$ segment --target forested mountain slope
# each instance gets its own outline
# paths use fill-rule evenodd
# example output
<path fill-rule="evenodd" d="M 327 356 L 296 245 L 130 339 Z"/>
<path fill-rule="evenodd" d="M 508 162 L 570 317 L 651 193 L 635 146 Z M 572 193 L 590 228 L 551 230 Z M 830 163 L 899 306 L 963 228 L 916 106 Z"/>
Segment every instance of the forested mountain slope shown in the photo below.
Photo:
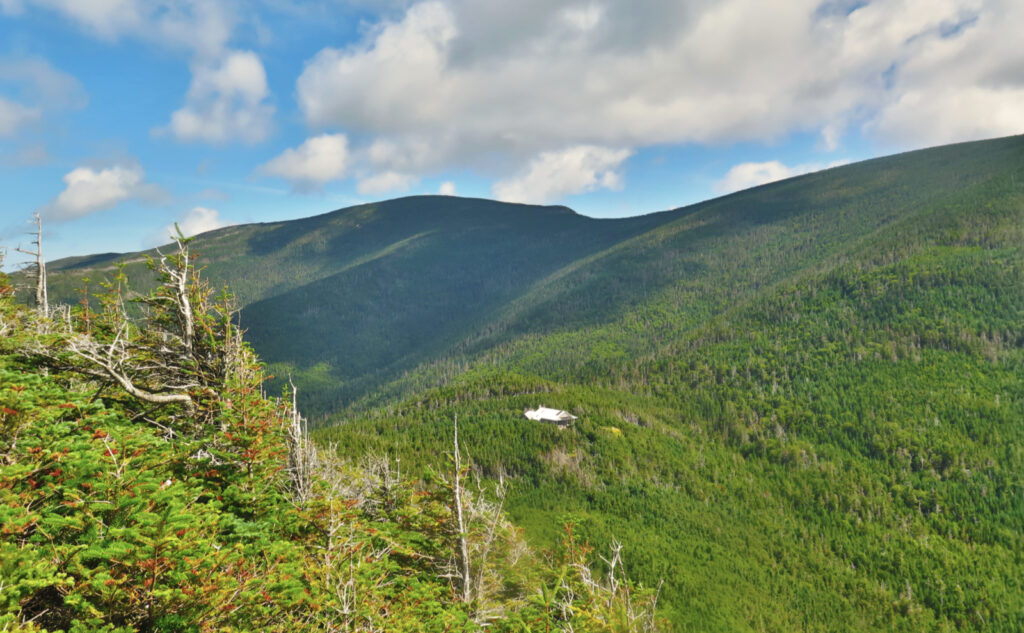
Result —
<path fill-rule="evenodd" d="M 1024 490 L 1024 426 L 1024 140 L 1020 137 L 940 148 L 863 163 L 762 187 L 680 211 L 679 218 L 576 263 L 535 285 L 450 355 L 378 389 L 320 434 L 346 454 L 387 451 L 420 464 L 439 449 L 439 428 L 458 413 L 474 460 L 486 474 L 510 473 L 516 482 L 509 509 L 539 543 L 556 537 L 549 527 L 555 517 L 573 517 L 594 542 L 622 539 L 634 568 L 648 582 L 665 579 L 661 603 L 679 630 L 1018 630 L 1024 623 Z M 540 403 L 569 410 L 581 418 L 568 432 L 522 419 L 522 409 Z"/>
<path fill-rule="evenodd" d="M 619 221 L 589 220 L 565 210 L 442 198 L 410 198 L 277 225 L 233 227 L 197 239 L 212 279 L 227 282 L 244 301 L 242 323 L 275 372 L 294 371 L 311 407 L 335 415 L 319 436 L 346 456 L 389 453 L 413 471 L 435 461 L 456 414 L 474 465 L 488 478 L 508 474 L 512 486 L 506 506 L 534 544 L 554 543 L 564 518 L 597 545 L 621 539 L 630 569 L 649 585 L 664 579 L 660 605 L 678 630 L 1018 630 L 1024 627 L 1024 451 L 1024 137 L 1016 137 L 923 150 L 802 176 L 666 213 Z M 566 431 L 522 418 L 522 408 L 539 404 L 566 409 L 580 418 Z M 65 296 L 71 279 L 97 267 L 65 267 Z"/>

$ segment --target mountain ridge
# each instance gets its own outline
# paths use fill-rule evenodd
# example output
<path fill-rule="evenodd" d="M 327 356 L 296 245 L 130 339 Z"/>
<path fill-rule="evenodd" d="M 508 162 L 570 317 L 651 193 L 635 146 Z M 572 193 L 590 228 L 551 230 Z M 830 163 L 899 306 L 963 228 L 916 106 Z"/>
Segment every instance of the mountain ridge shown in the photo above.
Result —
<path fill-rule="evenodd" d="M 520 205 L 475 198 L 413 196 L 354 206 L 296 220 L 225 227 L 196 237 L 196 249 L 211 278 L 227 283 L 242 305 L 245 322 L 255 346 L 277 375 L 294 374 L 304 387 L 304 374 L 315 380 L 317 393 L 326 393 L 329 384 L 349 384 L 318 400 L 305 396 L 304 407 L 319 416 L 358 399 L 372 385 L 411 368 L 470 338 L 484 339 L 500 314 L 531 313 L 529 296 L 547 293 L 549 307 L 564 299 L 557 281 L 601 258 L 615 257 L 605 250 L 632 240 L 667 240 L 666 234 L 644 234 L 698 216 L 703 218 L 705 234 L 728 234 L 732 225 L 771 226 L 822 201 L 850 220 L 873 214 L 841 207 L 861 195 L 874 195 L 878 208 L 906 211 L 905 203 L 923 205 L 927 195 L 907 198 L 894 181 L 906 166 L 924 162 L 945 177 L 912 176 L 933 181 L 940 197 L 958 180 L 970 181 L 972 172 L 948 168 L 960 154 L 982 148 L 1012 153 L 1019 136 L 908 152 L 807 174 L 679 208 L 615 220 L 589 218 L 563 206 Z M 326 309 L 346 312 L 345 296 L 360 301 L 375 294 L 386 298 L 357 307 L 366 318 L 348 313 L 335 328 L 324 326 L 309 343 L 292 352 L 295 341 L 274 334 L 275 322 L 301 322 L 304 314 L 294 306 L 330 302 Z M 51 263 L 51 296 L 71 303 L 80 299 L 73 289 L 90 270 L 78 258 Z M 128 275 L 144 288 L 149 281 L 142 257 L 151 251 L 110 256 L 102 262 L 108 272 L 124 256 L 132 262 Z M 643 287 L 669 283 L 701 263 L 691 256 L 689 263 L 668 275 L 639 275 L 630 281 Z M 614 299 L 590 308 L 592 318 L 603 319 L 621 301 Z M 433 283 L 433 278 L 416 270 L 452 281 L 444 292 L 415 292 Z M 439 304 L 451 298 L 454 305 L 478 307 L 461 316 Z M 384 331 L 409 333 L 405 341 L 390 342 Z M 419 306 L 430 306 L 429 320 L 419 327 Z M 412 338 L 435 341 L 429 349 L 417 347 Z M 456 323 L 447 335 L 437 336 L 443 323 Z M 370 342 L 356 334 L 358 330 L 375 331 Z M 855 183 L 843 201 L 840 197 L 847 180 Z M 625 281 L 619 299 L 634 296 Z M 876 219 L 878 230 L 897 217 Z M 376 281 L 385 279 L 402 288 L 387 288 Z M 842 222 L 834 222 L 829 232 L 844 231 Z M 350 372 L 338 370 L 355 359 Z M 541 313 L 556 314 L 557 310 L 539 308 Z M 414 311 L 403 320 L 398 313 Z M 465 268 L 479 269 L 467 275 Z"/>

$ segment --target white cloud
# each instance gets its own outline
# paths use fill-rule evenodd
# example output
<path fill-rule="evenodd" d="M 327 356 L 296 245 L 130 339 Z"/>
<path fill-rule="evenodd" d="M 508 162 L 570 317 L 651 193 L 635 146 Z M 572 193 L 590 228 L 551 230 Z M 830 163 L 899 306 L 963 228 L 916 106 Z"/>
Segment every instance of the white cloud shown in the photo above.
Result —
<path fill-rule="evenodd" d="M 77 24 L 86 32 L 102 40 L 116 41 L 124 37 L 133 37 L 145 42 L 193 52 L 201 56 L 213 56 L 219 54 L 230 37 L 237 18 L 231 8 L 233 3 L 217 0 L 0 0 L 0 8 L 9 15 L 17 15 L 24 12 L 25 6 L 33 6 L 54 12 Z"/>
<path fill-rule="evenodd" d="M 393 171 L 384 171 L 362 179 L 357 183 L 357 190 L 360 195 L 377 195 L 390 192 L 404 191 L 417 182 L 417 177 Z"/>
<path fill-rule="evenodd" d="M 417 171 L 432 164 L 439 149 L 432 139 L 419 136 L 406 136 L 398 139 L 388 138 L 378 138 L 362 151 L 364 161 L 378 169 L 390 169 L 400 171 Z"/>
<path fill-rule="evenodd" d="M 215 0 L 152 0 L 146 3 L 147 25 L 143 31 L 155 33 L 159 40 L 169 46 L 192 51 L 202 57 L 211 57 L 222 53 L 236 25 L 237 17 L 232 10 L 233 3 Z"/>
<path fill-rule="evenodd" d="M 438 192 L 440 195 L 451 196 L 456 195 L 456 186 L 454 182 L 450 181 L 445 181 L 440 184 Z"/>
<path fill-rule="evenodd" d="M 133 0 L 91 0 L 87 3 L 76 0 L 39 0 L 31 4 L 48 8 L 63 14 L 68 18 L 80 24 L 100 37 L 113 39 L 123 32 L 136 27 L 142 20 L 140 3 Z"/>
<path fill-rule="evenodd" d="M 202 141 L 213 143 L 223 143 L 237 139 L 251 144 L 264 140 L 269 133 L 274 107 L 265 101 L 269 95 L 265 70 L 258 56 L 251 51 L 235 51 L 229 53 L 217 63 L 200 63 L 193 69 L 193 79 L 186 97 L 185 106 L 172 114 L 169 129 L 178 140 L 188 142 Z"/>
<path fill-rule="evenodd" d="M 87 101 L 84 89 L 74 77 L 55 68 L 44 59 L 33 57 L 0 57 L 0 89 L 14 97 L 10 98 L 0 95 L 0 136 L 12 136 L 27 125 L 43 119 L 44 113 L 84 107 Z"/>
<path fill-rule="evenodd" d="M 848 160 L 840 160 L 825 164 L 803 164 L 790 167 L 778 161 L 756 162 L 748 162 L 735 165 L 726 174 L 723 178 L 714 183 L 713 188 L 716 193 L 725 194 L 746 189 L 792 177 L 846 164 Z"/>
<path fill-rule="evenodd" d="M 437 82 L 445 65 L 447 45 L 456 34 L 452 13 L 441 2 L 428 2 L 412 6 L 402 22 L 386 25 L 364 48 L 353 51 L 325 48 L 308 63 L 297 84 L 300 104 L 311 125 L 335 124 L 350 115 L 356 118 L 340 122 L 371 125 L 376 121 L 414 124 L 418 122 L 436 121 L 445 114 L 436 108 L 445 104 L 446 98 L 435 93 L 436 89 L 446 90 Z"/>
<path fill-rule="evenodd" d="M 88 101 L 85 91 L 80 82 L 69 74 L 57 69 L 44 59 L 36 57 L 1 57 L 0 62 L 0 82 L 18 86 L 25 100 L 31 101 L 48 110 L 69 109 L 76 109 L 84 107 Z"/>
<path fill-rule="evenodd" d="M 1016 0 L 877 0 L 867 3 L 797 0 L 781 3 L 746 0 L 634 3 L 613 1 L 482 3 L 471 0 L 425 0 L 367 30 L 364 40 L 345 48 L 325 48 L 309 60 L 296 85 L 297 99 L 310 127 L 339 127 L 379 150 L 366 152 L 375 172 L 391 171 L 418 176 L 465 166 L 504 175 L 540 154 L 577 146 L 635 148 L 661 144 L 776 140 L 794 132 L 819 134 L 827 151 L 840 149 L 844 132 L 866 128 L 878 141 L 920 145 L 1024 131 L 1024 49 L 1017 44 L 1019 24 L 1024 24 L 1024 4 Z"/>
<path fill-rule="evenodd" d="M 525 172 L 515 177 L 497 182 L 493 188 L 494 195 L 500 200 L 516 202 L 545 203 L 558 199 L 565 195 L 590 191 L 598 188 L 619 189 L 622 185 L 622 176 L 617 170 L 632 152 L 628 150 L 582 145 L 560 151 L 544 152 L 531 161 Z"/>
<path fill-rule="evenodd" d="M 964 9 L 960 18 L 935 27 L 935 32 L 912 43 L 911 53 L 892 72 L 893 88 L 876 118 L 869 123 L 868 130 L 876 137 L 902 147 L 951 142 L 1024 133 L 1024 52 L 1014 35 L 1024 23 L 1024 3 L 1007 0 L 989 0 Z"/>
<path fill-rule="evenodd" d="M 41 113 L 38 108 L 31 108 L 15 102 L 6 99 L 0 96 L 0 137 L 12 135 L 28 123 L 36 121 L 40 119 Z"/>
<path fill-rule="evenodd" d="M 840 141 L 844 132 L 843 126 L 839 121 L 825 125 L 820 132 L 821 144 L 824 149 L 831 152 L 835 150 L 839 147 Z"/>
<path fill-rule="evenodd" d="M 32 7 L 55 13 L 69 20 L 94 37 L 111 42 L 132 38 L 143 43 L 186 53 L 192 57 L 193 78 L 184 107 L 173 113 L 169 126 L 153 130 L 159 134 L 169 131 L 179 140 L 222 143 L 238 139 L 250 143 L 261 141 L 268 135 L 274 108 L 264 100 L 269 96 L 263 64 L 253 52 L 227 50 L 227 45 L 238 21 L 234 0 L 0 0 L 0 6 L 6 14 L 17 15 Z"/>
<path fill-rule="evenodd" d="M 188 237 L 232 225 L 234 223 L 225 221 L 221 218 L 219 210 L 196 206 L 176 222 L 183 235 Z M 166 226 L 164 238 L 169 235 L 174 235 L 174 224 Z"/>
<path fill-rule="evenodd" d="M 565 9 L 561 17 L 573 28 L 580 31 L 589 31 L 595 28 L 599 23 L 604 15 L 601 6 L 591 4 L 582 6 L 573 6 Z"/>
<path fill-rule="evenodd" d="M 21 0 L 0 0 L 0 12 L 1 12 L 7 15 L 20 15 L 24 10 L 24 6 Z"/>
<path fill-rule="evenodd" d="M 32 143 L 19 147 L 17 151 L 0 159 L 0 164 L 7 166 L 12 166 L 21 167 L 42 165 L 48 163 L 51 159 L 45 145 L 41 143 Z"/>
<path fill-rule="evenodd" d="M 930 86 L 906 92 L 897 100 L 885 108 L 869 129 L 878 137 L 902 146 L 915 146 L 1010 135 L 1024 132 L 1024 88 L 1005 90 L 974 86 L 964 89 L 951 89 L 938 86 Z"/>
<path fill-rule="evenodd" d="M 65 189 L 48 205 L 43 210 L 48 220 L 59 222 L 76 219 L 95 212 L 111 208 L 119 203 L 129 199 L 138 198 L 151 200 L 159 194 L 159 189 L 152 185 L 144 182 L 144 173 L 141 167 L 132 163 L 101 168 L 81 167 L 76 168 L 64 176 Z"/>
<path fill-rule="evenodd" d="M 876 142 L 901 148 L 1024 132 L 1024 48 L 1018 45 L 1024 5 L 1020 0 L 797 0 L 695 0 L 691 2 L 628 2 L 624 0 L 522 0 L 512 3 L 465 0 L 347 0 L 384 17 L 364 29 L 360 41 L 322 49 L 308 61 L 296 84 L 296 98 L 312 134 L 343 129 L 352 140 L 348 171 L 365 174 L 370 187 L 469 167 L 501 180 L 543 154 L 578 146 L 637 148 L 669 144 L 778 140 L 796 131 L 820 136 L 822 150 L 839 151 L 845 134 L 866 131 Z M 263 65 L 253 53 L 230 52 L 232 34 L 243 19 L 258 31 L 264 19 L 236 0 L 0 0 L 4 13 L 43 11 L 68 19 L 88 33 L 110 41 L 128 38 L 190 54 L 195 76 L 187 98 L 164 129 L 183 141 L 256 142 L 267 137 L 273 113 Z M 7 128 L 16 130 L 30 122 L 39 102 L 5 94 Z M 294 8 L 295 13 L 323 16 L 323 3 L 315 9 Z M 245 79 L 229 79 L 231 62 Z"/>
<path fill-rule="evenodd" d="M 296 190 L 318 189 L 329 181 L 341 179 L 345 176 L 349 165 L 348 138 L 342 134 L 324 134 L 308 139 L 298 147 L 288 149 L 259 168 L 262 173 L 281 177 L 289 181 Z"/>
<path fill-rule="evenodd" d="M 195 198 L 219 201 L 225 201 L 230 199 L 230 195 L 214 187 L 208 187 L 195 194 Z"/>

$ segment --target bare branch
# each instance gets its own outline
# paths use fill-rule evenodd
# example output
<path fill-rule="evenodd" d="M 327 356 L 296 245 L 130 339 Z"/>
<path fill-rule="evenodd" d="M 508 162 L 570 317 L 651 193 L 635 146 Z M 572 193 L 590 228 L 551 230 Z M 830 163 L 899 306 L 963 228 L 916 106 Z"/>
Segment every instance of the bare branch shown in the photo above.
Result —
<path fill-rule="evenodd" d="M 19 246 L 15 250 L 20 253 L 35 257 L 36 291 L 35 299 L 37 308 L 41 313 L 44 318 L 49 316 L 49 311 L 47 291 L 46 264 L 43 258 L 42 239 L 41 217 L 39 213 L 35 212 L 30 223 L 34 222 L 36 226 L 36 230 L 29 234 L 35 236 L 34 244 L 37 248 L 33 251 L 23 249 Z"/>
<path fill-rule="evenodd" d="M 165 404 L 178 403 L 193 405 L 192 397 L 186 393 L 164 393 L 148 391 L 137 386 L 128 374 L 126 363 L 130 361 L 131 355 L 119 332 L 113 343 L 102 344 L 87 336 L 81 335 L 75 336 L 69 341 L 68 350 L 103 371 L 101 375 L 111 378 L 128 393 L 139 400 L 154 404 Z"/>

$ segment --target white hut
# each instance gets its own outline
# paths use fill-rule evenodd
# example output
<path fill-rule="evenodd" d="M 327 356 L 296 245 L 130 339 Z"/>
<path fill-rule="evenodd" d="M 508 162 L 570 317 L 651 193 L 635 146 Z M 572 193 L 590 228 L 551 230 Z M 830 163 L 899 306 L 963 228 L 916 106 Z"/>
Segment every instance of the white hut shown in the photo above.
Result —
<path fill-rule="evenodd" d="M 565 411 L 540 406 L 533 410 L 525 410 L 524 415 L 527 419 L 548 422 L 556 424 L 560 427 L 567 427 L 572 421 L 578 418 Z"/>

